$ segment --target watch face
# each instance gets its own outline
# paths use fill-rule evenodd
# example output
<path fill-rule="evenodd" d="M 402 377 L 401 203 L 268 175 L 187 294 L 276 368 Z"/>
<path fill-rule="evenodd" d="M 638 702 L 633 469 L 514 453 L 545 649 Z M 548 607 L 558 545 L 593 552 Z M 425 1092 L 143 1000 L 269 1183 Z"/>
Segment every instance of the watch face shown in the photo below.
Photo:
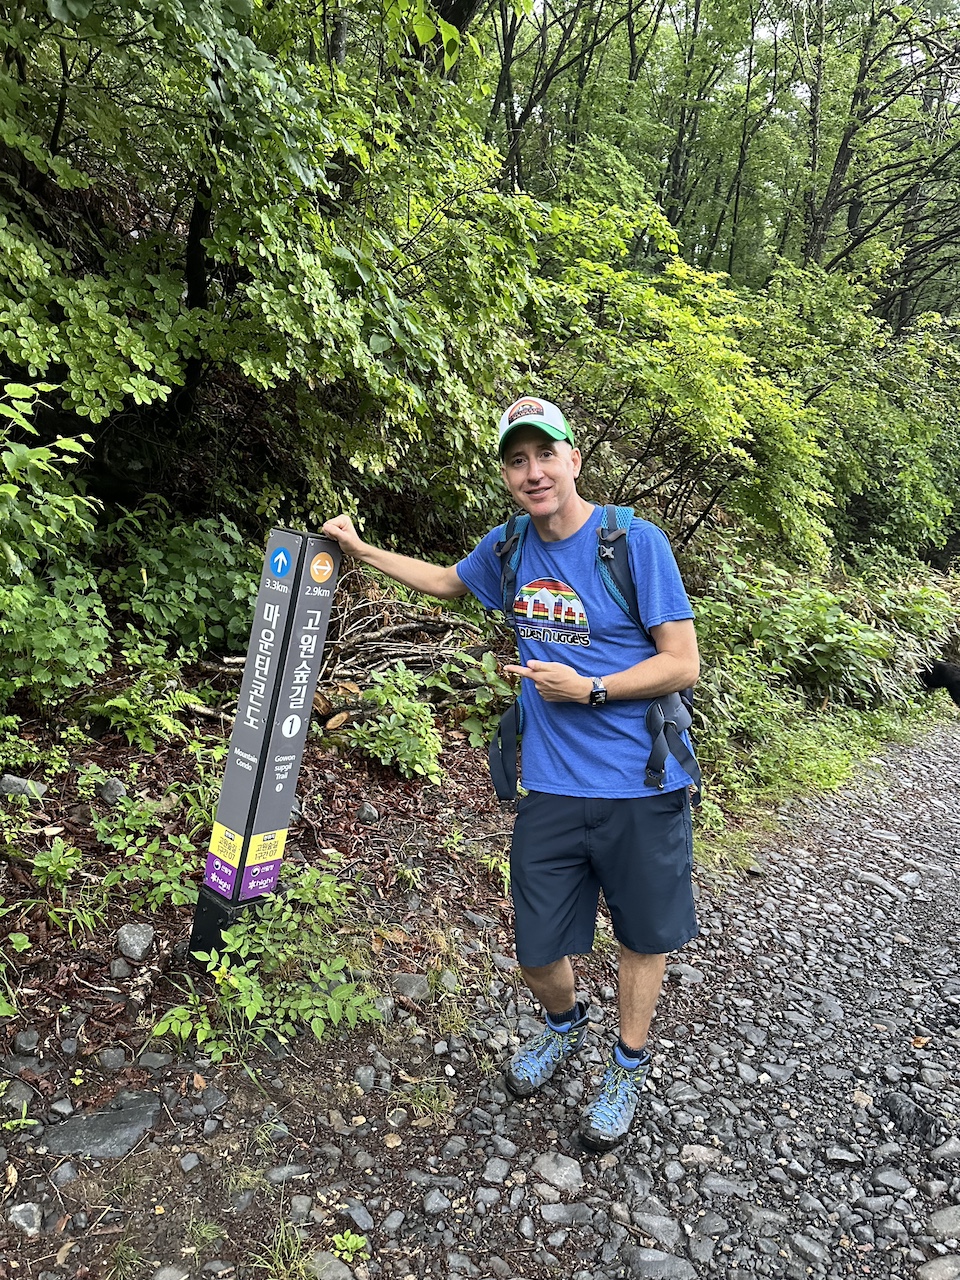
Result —
<path fill-rule="evenodd" d="M 607 699 L 607 691 L 599 678 L 594 678 L 594 686 L 589 696 L 589 704 L 595 706 L 604 704 Z"/>

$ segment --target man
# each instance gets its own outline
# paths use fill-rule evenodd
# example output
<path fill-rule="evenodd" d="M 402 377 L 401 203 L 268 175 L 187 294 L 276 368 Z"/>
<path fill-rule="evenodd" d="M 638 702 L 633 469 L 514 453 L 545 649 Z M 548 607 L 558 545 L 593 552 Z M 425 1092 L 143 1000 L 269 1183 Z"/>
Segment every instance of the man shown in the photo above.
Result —
<path fill-rule="evenodd" d="M 691 880 L 690 779 L 670 756 L 662 789 L 646 785 L 644 767 L 652 743 L 643 718 L 650 699 L 688 687 L 698 679 L 699 659 L 690 606 L 665 534 L 647 521 L 634 519 L 627 543 L 646 637 L 611 598 L 596 568 L 599 510 L 576 491 L 582 458 L 567 420 L 554 404 L 527 396 L 508 408 L 499 423 L 500 472 L 511 497 L 531 518 L 518 569 L 514 617 L 521 663 L 505 669 L 523 678 L 523 787 L 511 848 L 511 890 L 515 908 L 517 955 L 524 978 L 545 1012 L 545 1029 L 522 1047 L 505 1069 L 506 1085 L 517 1098 L 530 1095 L 582 1047 L 588 1027 L 587 1010 L 577 1002 L 571 956 L 592 950 L 600 888 L 604 894 L 619 945 L 619 1038 L 610 1055 L 599 1091 L 587 1107 L 579 1127 L 581 1141 L 592 1150 L 608 1150 L 628 1133 L 651 1062 L 645 1043 L 664 975 L 665 955 L 697 935 Z M 345 515 L 323 525 L 344 550 L 413 589 L 444 599 L 472 592 L 487 608 L 501 609 L 500 567 L 495 548 L 502 531 L 493 529 L 456 567 L 442 567 L 379 549 L 362 541 Z"/>

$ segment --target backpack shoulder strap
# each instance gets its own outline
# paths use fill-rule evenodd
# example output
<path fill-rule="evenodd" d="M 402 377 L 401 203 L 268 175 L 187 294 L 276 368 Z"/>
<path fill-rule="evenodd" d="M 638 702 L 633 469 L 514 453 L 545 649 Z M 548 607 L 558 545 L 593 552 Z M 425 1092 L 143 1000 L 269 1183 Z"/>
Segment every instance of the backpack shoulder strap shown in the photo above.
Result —
<path fill-rule="evenodd" d="M 502 607 L 508 623 L 513 623 L 513 607 L 516 591 L 516 577 L 522 551 L 522 546 L 529 524 L 530 516 L 524 512 L 514 512 L 503 527 L 503 536 L 495 545 L 495 553 L 500 561 L 500 583 Z"/>
<path fill-rule="evenodd" d="M 601 578 L 609 594 L 645 635 L 650 637 L 640 615 L 635 584 L 629 560 L 628 543 L 628 532 L 634 516 L 634 508 L 609 504 L 604 507 L 600 528 L 598 532 L 597 563 Z"/>

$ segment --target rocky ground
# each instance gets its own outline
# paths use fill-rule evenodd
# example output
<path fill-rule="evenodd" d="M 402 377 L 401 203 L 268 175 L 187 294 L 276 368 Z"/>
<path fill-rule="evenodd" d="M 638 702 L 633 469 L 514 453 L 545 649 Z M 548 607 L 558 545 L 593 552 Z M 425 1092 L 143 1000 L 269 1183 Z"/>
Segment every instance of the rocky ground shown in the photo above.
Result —
<path fill-rule="evenodd" d="M 501 1087 L 498 1066 L 536 1022 L 512 972 L 507 905 L 495 892 L 466 909 L 451 896 L 447 923 L 460 963 L 439 985 L 417 971 L 394 974 L 384 1025 L 340 1041 L 223 1069 L 122 1039 L 78 1065 L 76 1027 L 21 1026 L 10 1047 L 0 1144 L 7 1177 L 0 1232 L 0 1275 L 38 1280 L 200 1280 L 204 1276 L 345 1280 L 607 1278 L 890 1277 L 955 1280 L 960 1274 L 960 727 L 955 719 L 911 746 L 892 747 L 840 795 L 787 805 L 761 848 L 751 874 L 728 879 L 698 875 L 701 937 L 672 959 L 653 1035 L 656 1070 L 634 1133 L 620 1149 L 600 1158 L 577 1147 L 575 1122 L 616 1026 L 608 934 L 582 977 L 595 1031 L 585 1052 L 532 1101 L 511 1102 Z M 427 902 L 422 883 L 407 896 L 409 933 Z M 391 813 L 382 809 L 369 839 L 395 838 Z M 458 811 L 466 843 L 472 838 L 468 805 Z M 487 810 L 481 842 L 495 837 Z"/>

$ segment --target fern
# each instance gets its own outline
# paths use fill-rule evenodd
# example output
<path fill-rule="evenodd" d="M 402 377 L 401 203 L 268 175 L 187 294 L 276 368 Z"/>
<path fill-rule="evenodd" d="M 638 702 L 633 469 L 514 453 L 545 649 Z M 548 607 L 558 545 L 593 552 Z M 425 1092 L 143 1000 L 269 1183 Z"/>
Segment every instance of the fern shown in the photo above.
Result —
<path fill-rule="evenodd" d="M 186 738 L 189 732 L 178 717 L 193 707 L 199 698 L 196 692 L 179 688 L 174 681 L 169 681 L 158 691 L 150 674 L 143 674 L 124 690 L 108 700 L 94 700 L 87 704 L 91 713 L 106 717 L 112 728 L 122 729 L 131 745 L 150 752 L 155 751 L 157 737 Z"/>

